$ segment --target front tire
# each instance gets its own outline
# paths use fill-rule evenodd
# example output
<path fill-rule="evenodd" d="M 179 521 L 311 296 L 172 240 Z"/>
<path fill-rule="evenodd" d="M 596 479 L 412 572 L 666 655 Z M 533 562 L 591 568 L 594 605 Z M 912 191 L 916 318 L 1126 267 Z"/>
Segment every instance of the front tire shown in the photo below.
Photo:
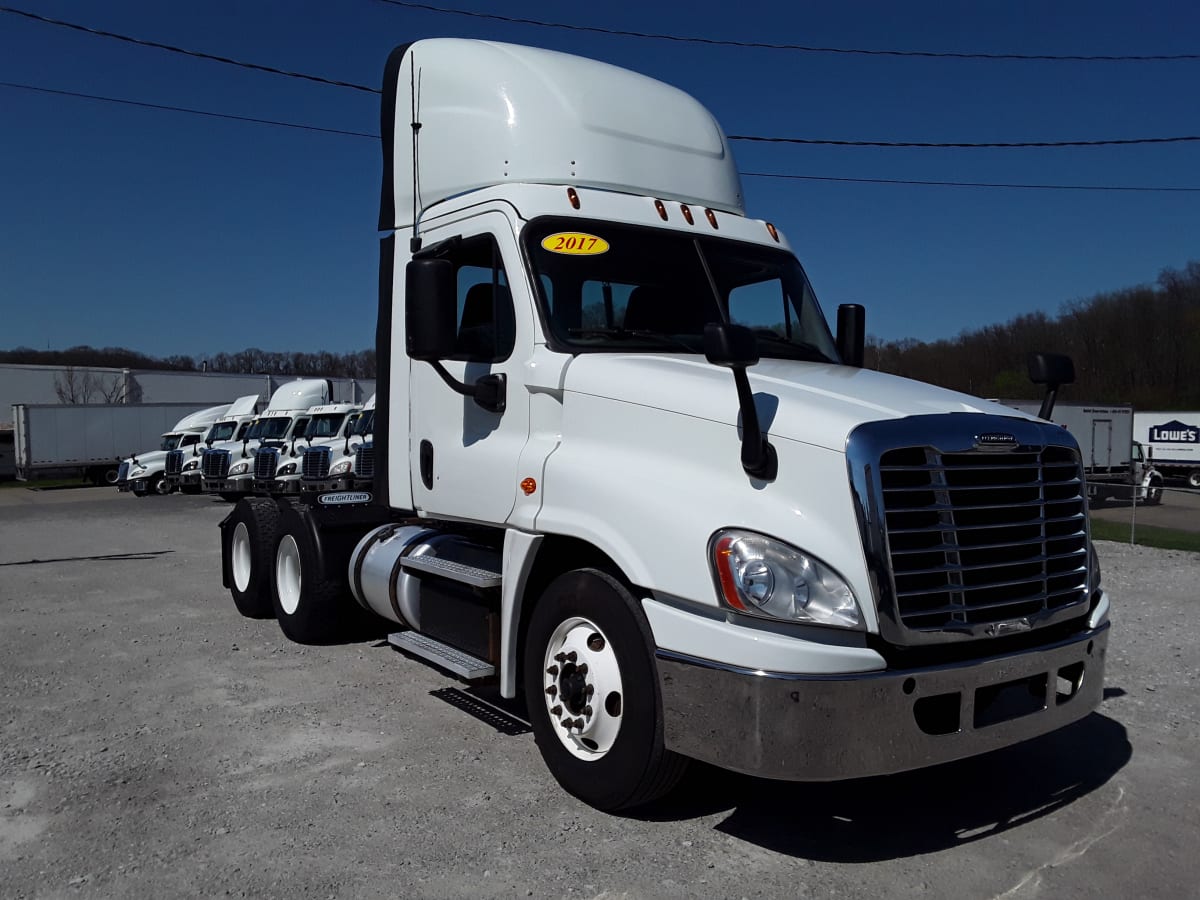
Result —
<path fill-rule="evenodd" d="M 274 552 L 279 532 L 279 508 L 274 502 L 261 498 L 246 498 L 237 505 L 227 521 L 226 532 L 229 536 L 226 551 L 228 563 L 228 582 L 237 610 L 244 616 L 251 618 L 270 618 L 273 614 L 271 595 L 271 572 L 274 562 Z"/>
<path fill-rule="evenodd" d="M 1194 470 L 1188 473 L 1187 483 L 1189 487 L 1200 489 L 1200 470 Z"/>
<path fill-rule="evenodd" d="M 688 760 L 664 748 L 661 698 L 650 630 L 633 595 L 615 577 L 596 569 L 579 569 L 562 575 L 550 584 L 532 612 L 524 642 L 524 688 L 535 740 L 550 771 L 566 791 L 601 810 L 617 810 L 647 803 L 667 793 L 683 774 Z"/>
<path fill-rule="evenodd" d="M 1152 478 L 1147 488 L 1145 502 L 1148 505 L 1158 505 L 1162 502 L 1163 485 L 1162 480 L 1157 478 Z"/>

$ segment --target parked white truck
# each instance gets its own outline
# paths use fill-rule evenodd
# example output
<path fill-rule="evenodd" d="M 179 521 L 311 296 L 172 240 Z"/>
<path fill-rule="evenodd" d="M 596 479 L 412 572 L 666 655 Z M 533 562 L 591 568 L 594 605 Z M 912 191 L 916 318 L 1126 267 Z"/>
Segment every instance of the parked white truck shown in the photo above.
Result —
<path fill-rule="evenodd" d="M 224 404 L 196 412 L 179 420 L 171 431 L 162 435 L 162 440 L 158 449 L 132 455 L 120 464 L 116 486 L 119 492 L 131 492 L 140 498 L 149 494 L 170 494 L 171 488 L 166 479 L 166 466 L 168 455 L 171 451 L 180 449 L 185 451 L 198 445 L 212 424 L 228 411 L 230 404 Z"/>
<path fill-rule="evenodd" d="M 497 676 L 502 697 L 524 695 L 537 746 L 565 789 L 605 810 L 642 804 L 672 787 L 690 757 L 773 779 L 830 780 L 894 772 L 987 752 L 1086 717 L 1101 700 L 1110 609 L 1091 542 L 1078 445 L 1065 429 L 987 401 L 862 369 L 862 307 L 842 307 L 835 339 L 787 239 L 770 223 L 746 217 L 731 148 L 711 114 L 679 89 L 599 62 L 523 47 L 468 40 L 426 40 L 396 49 L 384 77 L 384 175 L 373 489 L 242 500 L 222 524 L 222 578 L 243 614 L 276 616 L 285 634 L 298 641 L 329 642 L 367 611 L 400 627 L 390 642 L 468 679 Z M 1049 358 L 1043 380 L 1060 380 Z"/>
<path fill-rule="evenodd" d="M 259 398 L 256 394 L 239 397 L 219 419 L 212 424 L 201 443 L 194 444 L 189 448 L 177 448 L 168 452 L 165 469 L 165 481 L 170 489 L 192 494 L 201 492 L 201 468 L 203 452 L 217 444 L 241 441 L 257 413 Z"/>
<path fill-rule="evenodd" d="M 1143 411 L 1134 414 L 1134 435 L 1147 449 L 1153 466 L 1165 476 L 1184 479 L 1191 488 L 1200 488 L 1200 412 L 1162 411 Z"/>
<path fill-rule="evenodd" d="M 1134 414 L 1132 406 L 1067 403 L 1057 403 L 1053 409 L 1053 421 L 1070 432 L 1079 444 L 1087 483 L 1088 497 L 1093 506 L 1098 506 L 1111 499 L 1151 504 L 1161 503 L 1163 493 L 1163 476 L 1154 462 L 1147 460 L 1142 444 L 1134 440 Z M 1027 401 L 1012 401 L 1014 407 L 1036 415 L 1038 404 Z"/>
<path fill-rule="evenodd" d="M 305 492 L 370 491 L 374 475 L 374 461 L 372 439 L 374 423 L 375 395 L 372 394 L 342 440 L 308 448 L 302 456 L 300 490 Z"/>
<path fill-rule="evenodd" d="M 294 432 L 288 444 L 278 447 L 260 447 L 255 456 L 253 471 L 255 492 L 269 494 L 295 494 L 301 491 L 301 480 L 305 470 L 318 460 L 327 460 L 349 440 L 350 432 L 360 413 L 360 407 L 349 402 L 315 406 L 308 410 L 308 422 L 302 433 Z"/>
<path fill-rule="evenodd" d="M 253 491 L 255 456 L 260 448 L 274 449 L 287 446 L 292 437 L 303 433 L 309 421 L 309 408 L 329 403 L 332 387 L 327 379 L 299 379 L 281 386 L 273 394 L 266 410 L 254 420 L 241 439 L 215 444 L 204 452 L 201 459 L 202 490 L 232 501 Z"/>

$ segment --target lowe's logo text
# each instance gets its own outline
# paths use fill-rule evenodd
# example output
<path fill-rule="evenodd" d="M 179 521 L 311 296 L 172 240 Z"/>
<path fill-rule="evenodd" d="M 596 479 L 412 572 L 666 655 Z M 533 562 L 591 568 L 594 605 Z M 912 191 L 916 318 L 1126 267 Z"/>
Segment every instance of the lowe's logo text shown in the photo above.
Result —
<path fill-rule="evenodd" d="M 1176 420 L 1157 426 L 1150 427 L 1149 438 L 1150 442 L 1200 443 L 1200 428 L 1188 425 Z"/>
<path fill-rule="evenodd" d="M 337 493 L 323 494 L 318 497 L 319 502 L 323 505 L 339 505 L 365 503 L 371 502 L 372 496 L 370 492 L 341 492 Z"/>

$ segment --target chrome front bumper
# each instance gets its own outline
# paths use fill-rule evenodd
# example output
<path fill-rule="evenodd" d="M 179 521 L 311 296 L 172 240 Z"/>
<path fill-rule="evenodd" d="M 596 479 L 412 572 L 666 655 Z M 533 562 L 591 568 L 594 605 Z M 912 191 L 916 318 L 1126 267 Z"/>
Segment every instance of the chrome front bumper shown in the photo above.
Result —
<path fill-rule="evenodd" d="M 1010 655 L 938 667 L 831 676 L 812 676 L 748 671 L 660 650 L 657 658 L 664 710 L 665 745 L 671 750 L 732 770 L 775 779 L 824 781 L 878 775 L 919 768 L 984 753 L 1047 733 L 1086 716 L 1101 702 L 1109 624 L 1104 624 L 1060 643 Z"/>

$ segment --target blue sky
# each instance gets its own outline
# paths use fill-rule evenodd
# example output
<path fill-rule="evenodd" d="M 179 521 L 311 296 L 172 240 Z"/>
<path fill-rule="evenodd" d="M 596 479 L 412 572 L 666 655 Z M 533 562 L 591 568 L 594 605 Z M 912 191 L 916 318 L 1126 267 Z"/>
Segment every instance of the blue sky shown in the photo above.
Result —
<path fill-rule="evenodd" d="M 0 88 L 0 347 L 125 346 L 156 355 L 262 349 L 348 351 L 373 346 L 378 257 L 377 212 L 381 158 L 378 142 Z M 386 55 L 398 43 L 435 35 L 489 38 L 582 54 L 640 71 L 685 89 L 711 109 L 728 133 L 859 140 L 997 141 L 1135 138 L 1200 134 L 1200 62 L 1024 62 L 852 56 L 706 46 L 515 25 L 402 8 L 371 0 L 196 2 L 3 0 L 4 5 L 141 38 L 352 82 L 378 85 Z M 746 177 L 748 214 L 775 222 L 789 237 L 828 313 L 841 301 L 867 305 L 869 333 L 885 338 L 936 339 L 1101 292 L 1154 281 L 1161 269 L 1200 259 L 1200 193 L 1047 191 L 861 184 Z M 516 0 L 434 0 L 442 6 L 617 29 L 822 46 L 1041 54 L 1163 54 L 1200 52 L 1200 5 L 1175 2 L 776 3 L 543 4 Z M 0 13 L 0 81 L 356 131 L 379 132 L 378 97 L 135 47 Z M 737 145 L 740 170 L 830 177 L 1022 183 L 1200 187 L 1200 143 L 1042 150 L 942 150 Z"/>

